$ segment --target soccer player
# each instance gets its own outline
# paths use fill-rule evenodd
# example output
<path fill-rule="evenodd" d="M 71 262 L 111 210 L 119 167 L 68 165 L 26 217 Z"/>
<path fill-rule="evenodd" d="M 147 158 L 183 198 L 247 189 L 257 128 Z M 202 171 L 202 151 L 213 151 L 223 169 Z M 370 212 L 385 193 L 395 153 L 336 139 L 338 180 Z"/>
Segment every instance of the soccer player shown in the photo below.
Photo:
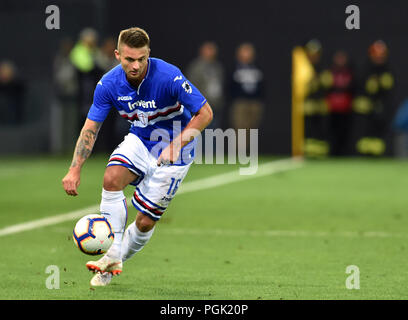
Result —
<path fill-rule="evenodd" d="M 115 55 L 120 64 L 106 73 L 96 85 L 93 102 L 75 147 L 72 163 L 62 183 L 67 195 L 78 196 L 81 168 L 91 153 L 99 130 L 112 107 L 116 108 L 120 115 L 131 123 L 130 132 L 110 156 L 104 175 L 100 212 L 109 220 L 115 235 L 114 242 L 106 254 L 97 261 L 89 261 L 86 265 L 88 269 L 96 273 L 91 281 L 91 285 L 102 286 L 110 283 L 112 276 L 122 273 L 123 262 L 142 249 L 152 236 L 156 222 L 160 219 L 187 173 L 194 158 L 195 137 L 212 121 L 212 109 L 200 92 L 184 76 L 178 68 L 162 60 L 150 57 L 150 38 L 144 29 L 133 27 L 120 32 Z M 138 210 L 135 221 L 125 230 L 127 219 L 127 205 L 123 190 L 129 184 L 136 186 L 132 201 L 133 206 Z"/>

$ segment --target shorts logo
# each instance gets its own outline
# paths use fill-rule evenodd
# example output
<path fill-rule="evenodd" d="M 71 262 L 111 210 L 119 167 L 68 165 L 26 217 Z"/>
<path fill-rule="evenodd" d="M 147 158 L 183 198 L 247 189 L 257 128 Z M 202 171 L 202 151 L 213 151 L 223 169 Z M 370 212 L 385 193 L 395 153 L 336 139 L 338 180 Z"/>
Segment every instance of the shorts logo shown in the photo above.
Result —
<path fill-rule="evenodd" d="M 185 81 L 182 85 L 182 86 L 187 93 L 190 94 L 192 93 L 192 88 L 188 82 L 189 81 Z"/>
<path fill-rule="evenodd" d="M 173 199 L 170 197 L 163 196 L 160 200 L 160 201 L 165 202 L 169 202 Z"/>

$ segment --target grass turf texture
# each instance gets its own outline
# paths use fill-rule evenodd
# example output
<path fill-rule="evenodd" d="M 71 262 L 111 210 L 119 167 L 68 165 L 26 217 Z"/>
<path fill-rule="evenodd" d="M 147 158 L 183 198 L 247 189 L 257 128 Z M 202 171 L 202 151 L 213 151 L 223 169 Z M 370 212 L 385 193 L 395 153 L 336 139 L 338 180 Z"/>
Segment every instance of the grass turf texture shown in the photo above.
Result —
<path fill-rule="evenodd" d="M 408 187 L 408 163 L 394 160 L 381 160 L 345 159 L 341 160 L 309 161 L 302 168 L 176 196 L 147 246 L 124 265 L 124 272 L 107 287 L 91 289 L 89 283 L 92 274 L 85 269 L 85 262 L 94 258 L 83 254 L 74 246 L 71 234 L 75 221 L 55 225 L 1 237 L 0 284 L 0 299 L 267 299 L 408 299 L 407 281 L 408 277 L 407 232 L 408 213 L 406 191 Z M 65 195 L 60 183 L 70 162 L 69 158 L 3 158 L 0 166 L 1 198 L 0 229 L 11 225 L 71 211 L 96 204 L 100 201 L 101 186 L 106 157 L 97 156 L 90 159 L 83 170 L 80 195 L 74 198 Z M 190 181 L 237 169 L 234 165 L 193 165 L 185 181 Z M 346 268 L 351 264 L 360 268 L 360 290 L 346 289 Z M 57 265 L 60 271 L 60 290 L 47 289 L 45 283 L 49 275 L 45 271 L 48 265 Z M 128 222 L 132 222 L 136 211 L 130 207 Z M 133 189 L 129 186 L 125 193 L 130 196 Z M 261 158 L 263 163 L 272 158 Z"/>

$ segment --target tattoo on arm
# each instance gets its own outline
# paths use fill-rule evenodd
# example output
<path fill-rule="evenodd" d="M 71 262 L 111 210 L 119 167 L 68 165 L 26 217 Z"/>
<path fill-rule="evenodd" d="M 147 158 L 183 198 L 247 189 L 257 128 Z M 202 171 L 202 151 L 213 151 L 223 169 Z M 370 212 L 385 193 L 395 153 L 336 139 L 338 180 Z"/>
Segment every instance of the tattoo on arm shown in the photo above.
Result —
<path fill-rule="evenodd" d="M 94 145 L 100 128 L 102 123 L 98 123 L 97 127 L 93 129 L 83 129 L 81 132 L 76 145 L 72 162 L 71 168 L 76 167 L 81 167 L 86 160 L 90 155 L 92 151 Z"/>

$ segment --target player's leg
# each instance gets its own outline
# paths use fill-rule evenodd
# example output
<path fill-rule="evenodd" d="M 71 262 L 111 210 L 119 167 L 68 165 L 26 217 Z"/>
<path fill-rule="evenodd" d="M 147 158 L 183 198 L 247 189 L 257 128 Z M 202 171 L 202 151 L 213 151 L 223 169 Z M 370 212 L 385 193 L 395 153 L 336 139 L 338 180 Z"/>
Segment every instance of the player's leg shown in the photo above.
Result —
<path fill-rule="evenodd" d="M 122 239 L 127 220 L 127 207 L 126 198 L 122 190 L 130 183 L 136 180 L 138 176 L 132 172 L 126 167 L 119 165 L 108 166 L 105 170 L 101 202 L 100 207 L 101 214 L 107 218 L 111 225 L 115 236 L 114 241 L 111 247 L 103 258 L 97 261 L 89 261 L 86 265 L 89 270 L 102 272 L 107 271 L 113 274 L 118 274 L 122 271 L 121 250 Z"/>
<path fill-rule="evenodd" d="M 123 262 L 130 258 L 136 253 L 143 249 L 152 236 L 154 231 L 154 227 L 156 222 L 146 215 L 140 212 L 138 212 L 136 217 L 136 221 L 128 226 L 125 232 L 123 237 L 121 258 Z"/>
<path fill-rule="evenodd" d="M 152 220 L 147 216 L 139 212 L 138 212 L 135 222 L 129 225 L 124 234 L 123 238 L 121 251 L 122 253 L 120 263 L 110 266 L 107 270 L 107 272 L 99 272 L 91 279 L 90 284 L 93 286 L 107 286 L 112 280 L 113 274 L 119 274 L 122 268 L 122 263 L 133 256 L 133 255 L 141 250 L 147 243 L 150 239 L 153 233 L 156 221 Z M 115 263 L 115 261 L 106 256 L 101 259 L 100 263 Z"/>
<path fill-rule="evenodd" d="M 123 191 L 126 186 L 137 179 L 137 176 L 125 167 L 118 165 L 114 166 L 108 166 L 105 171 L 103 185 L 102 198 L 100 208 L 101 214 L 105 216 L 111 224 L 113 230 L 115 235 L 114 241 L 111 247 L 107 253 L 108 256 L 114 259 L 120 259 L 120 249 L 124 230 L 127 220 L 127 207 L 126 198 Z"/>
<path fill-rule="evenodd" d="M 96 286 L 104 286 L 110 283 L 113 274 L 119 274 L 122 270 L 122 262 L 120 257 L 122 240 L 127 218 L 127 206 L 123 190 L 128 184 L 137 185 L 143 180 L 148 170 L 148 161 L 150 154 L 139 138 L 132 134 L 128 134 L 123 141 L 113 152 L 110 157 L 104 177 L 103 192 L 101 204 L 101 211 L 109 220 L 115 233 L 114 243 L 105 256 L 96 262 L 98 269 L 92 269 L 99 271 L 91 280 L 91 285 Z M 115 211 L 115 215 L 110 213 Z"/>
<path fill-rule="evenodd" d="M 152 173 L 142 181 L 136 188 L 131 202 L 138 211 L 135 223 L 129 225 L 124 234 L 122 245 L 122 261 L 126 261 L 143 248 L 151 238 L 154 231 L 156 222 L 161 218 L 177 191 L 181 183 L 189 170 L 190 165 L 180 166 L 163 166 L 157 167 L 153 161 L 154 165 L 151 169 Z"/>

